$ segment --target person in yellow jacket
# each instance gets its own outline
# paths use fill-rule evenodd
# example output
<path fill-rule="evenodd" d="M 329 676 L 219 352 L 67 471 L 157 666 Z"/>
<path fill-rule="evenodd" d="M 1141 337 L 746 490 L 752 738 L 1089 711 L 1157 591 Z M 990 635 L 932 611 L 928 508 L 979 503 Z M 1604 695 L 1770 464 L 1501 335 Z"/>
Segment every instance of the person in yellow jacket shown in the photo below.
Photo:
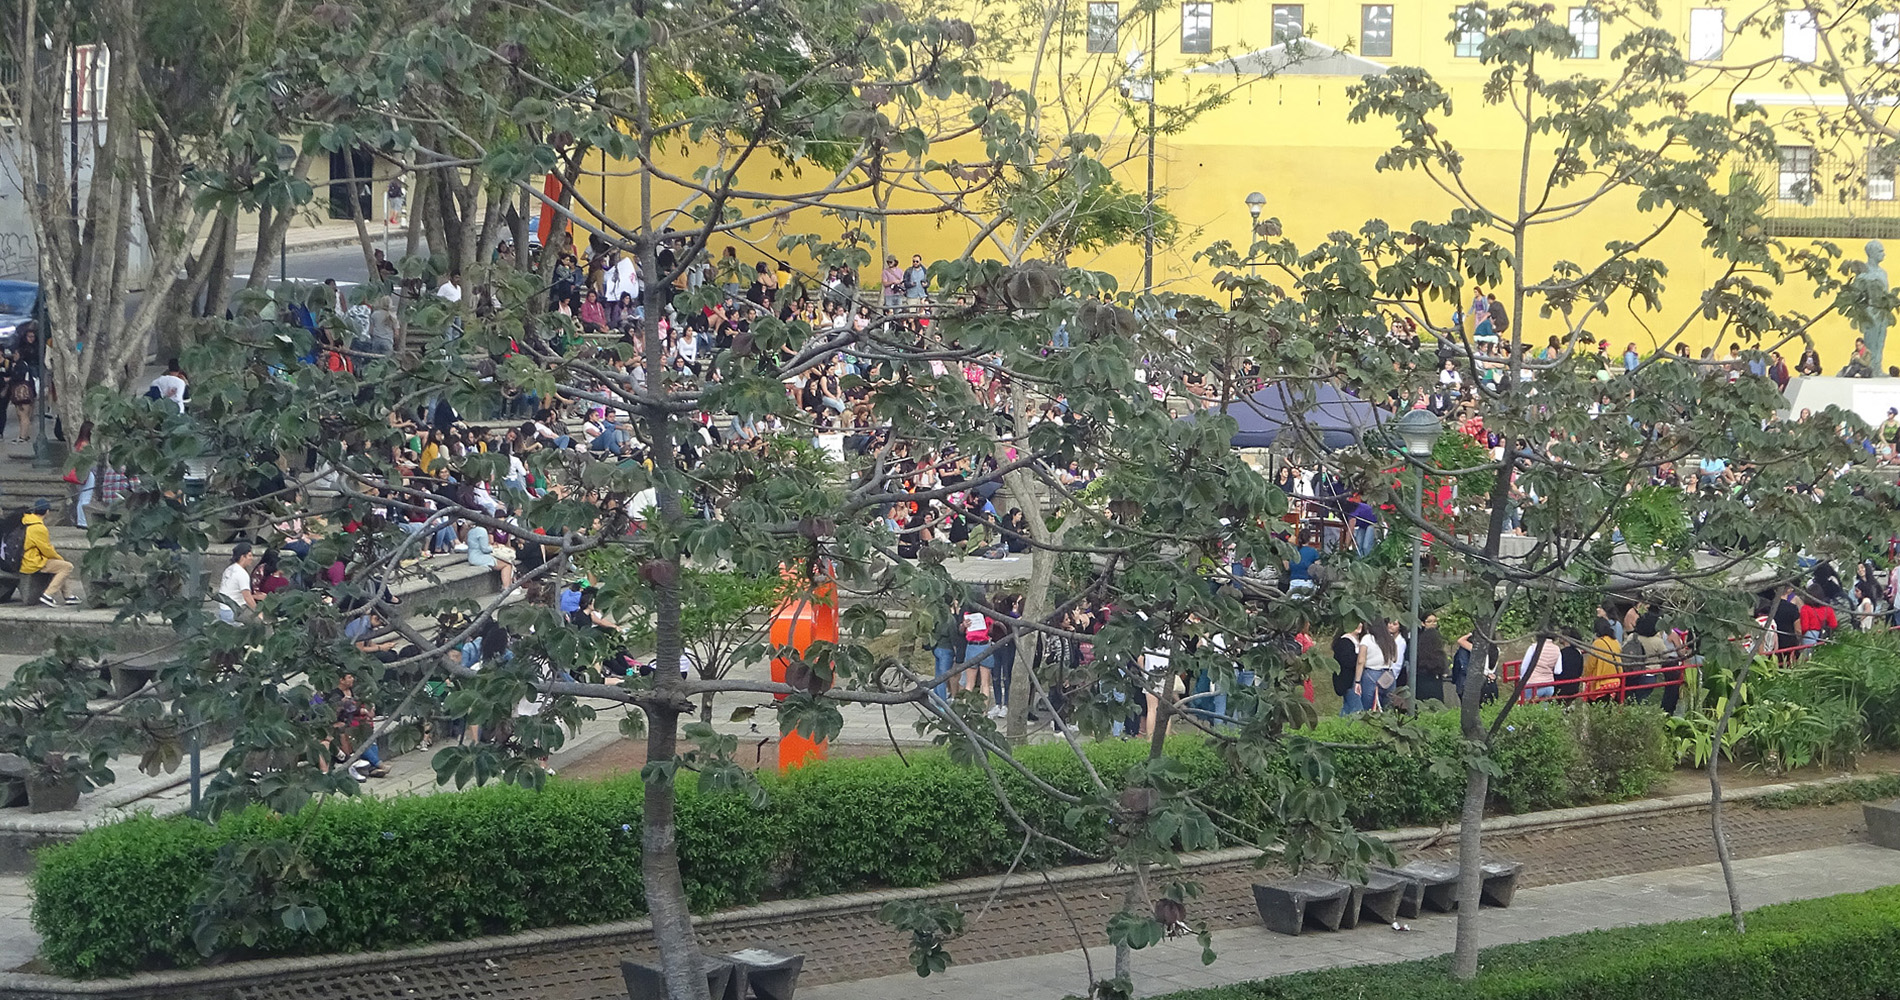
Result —
<path fill-rule="evenodd" d="M 69 579 L 75 565 L 63 558 L 53 546 L 44 519 L 50 508 L 48 500 L 40 499 L 22 519 L 25 529 L 20 572 L 24 576 L 45 572 L 52 574 L 52 580 L 39 600 L 48 607 L 60 606 L 56 594 L 67 604 L 78 604 L 78 598 L 70 593 Z"/>
<path fill-rule="evenodd" d="M 1586 681 L 1586 697 L 1592 699 L 1605 698 L 1617 693 L 1622 686 L 1621 645 L 1616 641 L 1614 627 L 1608 619 L 1600 617 L 1595 622 L 1593 643 L 1584 653 L 1583 675 Z"/>

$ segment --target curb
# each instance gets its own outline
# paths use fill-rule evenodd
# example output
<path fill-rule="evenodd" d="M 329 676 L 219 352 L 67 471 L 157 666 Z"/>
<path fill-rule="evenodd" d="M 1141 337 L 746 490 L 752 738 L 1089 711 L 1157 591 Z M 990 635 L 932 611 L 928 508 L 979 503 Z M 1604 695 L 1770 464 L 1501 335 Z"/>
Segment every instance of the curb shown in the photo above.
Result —
<path fill-rule="evenodd" d="M 328 236 L 303 242 L 290 242 L 287 249 L 293 251 L 328 249 L 359 245 L 359 236 L 352 232 L 345 235 Z M 233 251 L 237 254 L 256 254 L 256 243 L 254 239 L 249 245 L 239 243 Z M 406 242 L 407 236 L 407 228 L 400 229 L 390 228 L 389 235 L 392 241 L 400 235 Z M 373 244 L 380 242 L 380 233 L 372 226 L 370 239 Z"/>
<path fill-rule="evenodd" d="M 208 968 L 141 973 L 119 979 L 73 980 L 42 974 L 0 973 L 0 995 L 64 996 L 129 995 L 148 989 L 172 989 L 210 983 L 233 987 L 294 973 L 397 971 L 429 960 L 471 957 L 499 958 L 535 952 L 546 947 L 595 940 L 604 941 L 651 933 L 652 921 L 644 919 L 541 929 L 369 953 L 349 953 L 252 960 Z M 926 887 L 879 890 L 767 902 L 694 917 L 695 927 L 713 927 L 838 913 L 842 910 L 866 909 L 897 901 L 964 896 L 986 897 L 1014 886 L 1074 883 L 1113 875 L 1122 869 L 1116 863 L 1096 863 L 1031 874 L 989 875 L 956 880 Z M 1708 807 L 1711 796 L 1702 792 L 1620 803 L 1555 810 L 1485 820 L 1481 828 L 1488 833 L 1521 832 Z M 1779 783 L 1725 793 L 1723 804 L 1734 804 L 1793 789 L 1826 787 L 1864 779 L 1865 775 L 1843 775 L 1814 781 Z M 1180 858 L 1183 868 L 1204 868 L 1257 860 L 1268 853 L 1250 846 L 1184 854 Z M 1396 847 L 1412 846 L 1445 838 L 1460 828 L 1450 824 L 1440 827 L 1412 827 L 1368 833 Z"/>

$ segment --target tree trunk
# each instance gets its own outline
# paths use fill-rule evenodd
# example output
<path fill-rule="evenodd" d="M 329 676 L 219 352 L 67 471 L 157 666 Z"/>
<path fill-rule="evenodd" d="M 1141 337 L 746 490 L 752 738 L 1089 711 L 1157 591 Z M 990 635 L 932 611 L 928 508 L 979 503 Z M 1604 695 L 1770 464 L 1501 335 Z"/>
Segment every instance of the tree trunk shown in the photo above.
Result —
<path fill-rule="evenodd" d="M 1726 834 L 1723 810 L 1723 795 L 1719 771 L 1722 741 L 1752 662 L 1744 661 L 1712 731 L 1711 746 L 1706 768 L 1710 789 L 1710 818 L 1713 843 L 1723 877 L 1735 931 L 1739 934 L 1747 931 L 1744 911 L 1733 868 L 1730 846 Z"/>
<path fill-rule="evenodd" d="M 649 787 L 646 794 L 643 869 L 648 907 L 670 1000 L 708 1000 L 707 985 L 679 866 L 674 819 L 675 789 L 670 782 Z M 680 556 L 675 554 L 654 567 L 655 690 L 666 708 L 649 712 L 648 763 L 673 759 L 676 754 L 678 716 L 692 705 L 678 689 L 683 681 L 678 670 L 684 653 L 681 625 Z M 672 414 L 662 405 L 640 406 L 649 435 L 658 512 L 671 533 L 683 518 Z M 649 289 L 657 290 L 642 315 L 642 344 L 650 391 L 659 396 L 664 391 L 666 344 L 660 335 L 660 283 L 650 277 Z M 644 274 L 658 276 L 658 239 L 653 227 L 652 174 L 642 166 L 640 173 L 640 233 L 634 244 Z M 635 50 L 636 134 L 642 164 L 650 162 L 653 128 L 647 91 L 646 48 Z"/>
<path fill-rule="evenodd" d="M 1460 816 L 1458 908 L 1456 922 L 1456 937 L 1452 974 L 1455 979 L 1468 980 L 1475 978 L 1478 970 L 1478 919 L 1481 903 L 1482 878 L 1481 863 L 1481 828 L 1488 791 L 1488 774 L 1476 767 L 1468 767 L 1466 792 Z M 1472 686 L 1468 678 L 1467 687 L 1481 688 L 1482 682 Z"/>

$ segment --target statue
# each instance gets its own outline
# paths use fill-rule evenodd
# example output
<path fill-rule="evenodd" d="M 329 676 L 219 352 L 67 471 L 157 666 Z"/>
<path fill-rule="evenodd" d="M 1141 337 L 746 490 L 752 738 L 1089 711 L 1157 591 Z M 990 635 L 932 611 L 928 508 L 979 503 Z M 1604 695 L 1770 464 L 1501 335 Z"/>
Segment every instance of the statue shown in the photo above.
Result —
<path fill-rule="evenodd" d="M 1853 279 L 1856 283 L 1865 285 L 1869 298 L 1874 301 L 1853 324 L 1864 339 L 1870 355 L 1871 375 L 1878 376 L 1886 372 L 1883 357 L 1885 337 L 1891 318 L 1885 303 L 1889 293 L 1889 281 L 1886 271 L 1880 266 L 1885 256 L 1884 247 L 1880 240 L 1874 238 L 1865 244 L 1866 262 L 1864 270 Z"/>

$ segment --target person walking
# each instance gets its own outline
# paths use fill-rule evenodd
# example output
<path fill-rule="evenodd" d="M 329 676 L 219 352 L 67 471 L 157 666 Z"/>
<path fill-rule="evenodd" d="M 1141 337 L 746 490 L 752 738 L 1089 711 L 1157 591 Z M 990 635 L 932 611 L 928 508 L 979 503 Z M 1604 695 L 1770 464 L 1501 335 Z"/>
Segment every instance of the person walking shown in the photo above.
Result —
<path fill-rule="evenodd" d="M 7 370 L 5 390 L 5 404 L 13 406 L 18 418 L 18 432 L 13 440 L 18 444 L 28 441 L 33 430 L 32 417 L 38 394 L 33 364 L 21 350 Z"/>

